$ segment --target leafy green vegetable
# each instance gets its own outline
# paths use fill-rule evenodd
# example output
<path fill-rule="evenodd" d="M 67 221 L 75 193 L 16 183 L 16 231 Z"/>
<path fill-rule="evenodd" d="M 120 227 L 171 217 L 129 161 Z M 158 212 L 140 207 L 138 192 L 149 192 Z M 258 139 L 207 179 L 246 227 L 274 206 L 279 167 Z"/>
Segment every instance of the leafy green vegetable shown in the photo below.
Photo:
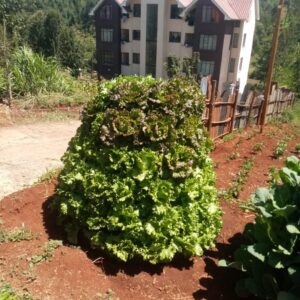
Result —
<path fill-rule="evenodd" d="M 96 98 L 88 104 L 83 114 L 83 122 L 76 135 L 71 141 L 68 150 L 63 157 L 64 167 L 60 175 L 57 190 L 58 196 L 54 204 L 58 209 L 60 222 L 64 225 L 70 242 L 76 243 L 79 232 L 83 234 L 94 248 L 102 249 L 124 261 L 138 256 L 152 263 L 171 261 L 176 253 L 188 255 L 202 255 L 204 250 L 211 247 L 221 227 L 221 212 L 217 201 L 212 161 L 208 156 L 211 149 L 211 144 L 201 120 L 205 103 L 196 84 L 183 78 L 177 78 L 167 81 L 156 80 L 151 77 L 133 77 L 120 77 L 103 83 Z"/>
<path fill-rule="evenodd" d="M 255 195 L 251 200 L 257 212 L 257 216 L 253 224 L 247 224 L 244 231 L 244 235 L 248 240 L 249 244 L 241 246 L 235 253 L 233 262 L 220 261 L 219 265 L 236 268 L 247 273 L 249 277 L 238 282 L 236 288 L 237 293 L 241 296 L 252 294 L 267 299 L 300 299 L 300 162 L 298 158 L 294 157 L 289 157 L 286 162 L 286 167 L 279 171 L 281 183 L 275 182 L 270 189 L 262 188 L 258 189 Z"/>

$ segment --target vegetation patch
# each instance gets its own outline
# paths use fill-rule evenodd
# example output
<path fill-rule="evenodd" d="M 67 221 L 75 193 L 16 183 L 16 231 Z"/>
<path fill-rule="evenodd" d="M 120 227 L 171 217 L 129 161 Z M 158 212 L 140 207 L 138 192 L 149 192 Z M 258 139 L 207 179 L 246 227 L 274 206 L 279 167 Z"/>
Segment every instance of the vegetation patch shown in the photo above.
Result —
<path fill-rule="evenodd" d="M 0 227 L 0 243 L 10 242 L 14 242 L 27 241 L 34 239 L 34 236 L 31 231 L 30 231 L 24 227 L 20 228 L 18 228 L 9 231 L 4 229 Z"/>
<path fill-rule="evenodd" d="M 167 81 L 156 80 L 150 77 L 133 77 L 120 77 L 103 83 L 99 89 L 99 95 L 89 103 L 83 113 L 83 123 L 70 143 L 69 148 L 63 157 L 64 167 L 60 175 L 57 190 L 58 196 L 52 204 L 59 210 L 59 221 L 64 225 L 70 242 L 77 243 L 78 232 L 83 233 L 92 247 L 103 250 L 124 261 L 138 256 L 152 263 L 171 261 L 176 253 L 182 253 L 188 256 L 203 254 L 204 249 L 212 247 L 221 227 L 221 212 L 216 198 L 215 177 L 212 161 L 208 156 L 212 146 L 201 120 L 205 103 L 197 85 L 184 78 L 174 78 Z"/>
<path fill-rule="evenodd" d="M 300 262 L 299 258 L 300 244 L 300 163 L 299 158 L 293 157 L 289 157 L 286 162 L 286 167 L 279 171 L 281 182 L 274 183 L 269 189 L 265 188 L 258 189 L 252 200 L 256 210 L 257 216 L 254 223 L 247 224 L 244 231 L 244 235 L 249 243 L 241 246 L 234 254 L 234 262 L 229 263 L 225 261 L 220 261 L 220 266 L 227 266 L 236 268 L 246 273 L 247 277 L 239 281 L 236 286 L 237 293 L 241 296 L 250 296 L 251 294 L 265 299 L 300 299 Z"/>
<path fill-rule="evenodd" d="M 43 248 L 43 250 L 41 254 L 35 255 L 30 258 L 30 263 L 33 265 L 38 264 L 45 261 L 49 261 L 52 259 L 54 251 L 60 246 L 62 245 L 62 241 L 58 240 L 48 240 L 50 241 L 46 242 Z"/>
<path fill-rule="evenodd" d="M 220 192 L 219 196 L 225 198 L 223 199 L 228 200 L 237 199 L 242 188 L 246 181 L 247 181 L 248 175 L 253 166 L 255 159 L 254 157 L 249 157 L 251 158 L 246 158 L 242 165 L 241 164 L 241 169 L 237 174 L 235 178 L 228 189 Z"/>

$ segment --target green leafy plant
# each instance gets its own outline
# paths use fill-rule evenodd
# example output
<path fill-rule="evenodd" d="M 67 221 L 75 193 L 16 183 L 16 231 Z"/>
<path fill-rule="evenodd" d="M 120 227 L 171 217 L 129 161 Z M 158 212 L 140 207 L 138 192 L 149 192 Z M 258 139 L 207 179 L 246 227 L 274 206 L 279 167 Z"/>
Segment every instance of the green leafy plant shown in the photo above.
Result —
<path fill-rule="evenodd" d="M 260 188 L 252 198 L 252 202 L 256 209 L 257 215 L 254 223 L 247 224 L 244 231 L 244 235 L 249 243 L 241 246 L 234 254 L 234 262 L 229 263 L 225 261 L 220 261 L 220 266 L 227 266 L 236 268 L 246 273 L 247 277 L 239 281 L 236 286 L 237 293 L 241 296 L 248 296 L 252 294 L 259 297 L 267 299 L 300 299 L 300 185 L 300 162 L 298 158 L 294 157 L 289 157 L 286 162 L 286 166 L 279 172 L 281 183 L 275 183 L 269 189 L 265 188 Z"/>
<path fill-rule="evenodd" d="M 9 231 L 4 229 L 0 227 L 0 243 L 11 242 L 18 242 L 26 240 L 27 241 L 31 240 L 35 237 L 34 236 L 29 230 L 24 227 L 14 229 Z"/>
<path fill-rule="evenodd" d="M 298 144 L 296 144 L 295 149 L 298 155 L 300 154 L 300 143 Z"/>
<path fill-rule="evenodd" d="M 54 251 L 60 246 L 62 245 L 62 241 L 58 240 L 48 240 L 50 241 L 46 242 L 43 248 L 43 250 L 41 254 L 35 255 L 30 258 L 30 263 L 34 265 L 34 264 L 38 264 L 44 261 L 49 261 L 52 259 Z"/>
<path fill-rule="evenodd" d="M 253 166 L 255 159 L 252 157 L 248 158 L 247 157 L 241 166 L 241 169 L 237 174 L 235 178 L 228 189 L 220 192 L 219 196 L 225 198 L 223 199 L 228 200 L 237 199 L 242 188 L 246 181 L 247 181 L 248 175 Z"/>
<path fill-rule="evenodd" d="M 71 90 L 72 86 L 72 81 L 60 73 L 58 65 L 54 60 L 46 59 L 41 55 L 35 53 L 29 48 L 24 47 L 15 51 L 12 56 L 12 71 L 13 93 L 24 95 L 28 94 L 35 95 L 42 93 L 53 92 L 67 92 Z"/>
<path fill-rule="evenodd" d="M 273 155 L 275 159 L 278 159 L 283 156 L 284 153 L 287 149 L 287 145 L 286 141 L 282 140 L 278 142 L 274 151 Z"/>
<path fill-rule="evenodd" d="M 279 171 L 275 166 L 270 166 L 269 168 L 268 177 L 268 181 L 272 184 L 276 183 L 280 180 Z"/>
<path fill-rule="evenodd" d="M 101 84 L 98 96 L 88 104 L 83 113 L 83 123 L 70 143 L 69 148 L 63 157 L 64 167 L 60 175 L 57 190 L 58 196 L 52 204 L 59 210 L 59 219 L 65 228 L 70 242 L 77 243 L 78 234 L 82 233 L 94 248 L 103 250 L 124 261 L 137 256 L 153 263 L 170 261 L 177 252 L 187 255 L 202 255 L 204 250 L 212 246 L 221 226 L 221 212 L 216 198 L 215 179 L 212 160 L 208 157 L 212 144 L 200 119 L 205 104 L 198 87 L 193 81 L 183 78 L 173 78 L 167 81 L 156 80 L 151 77 L 119 77 Z"/>
<path fill-rule="evenodd" d="M 264 144 L 262 141 L 261 143 L 257 143 L 252 147 L 252 151 L 256 153 L 262 151 L 262 149 L 264 145 Z"/>
<path fill-rule="evenodd" d="M 240 157 L 240 156 L 239 152 L 235 151 L 233 152 L 232 152 L 228 155 L 227 159 L 230 160 L 234 160 Z"/>

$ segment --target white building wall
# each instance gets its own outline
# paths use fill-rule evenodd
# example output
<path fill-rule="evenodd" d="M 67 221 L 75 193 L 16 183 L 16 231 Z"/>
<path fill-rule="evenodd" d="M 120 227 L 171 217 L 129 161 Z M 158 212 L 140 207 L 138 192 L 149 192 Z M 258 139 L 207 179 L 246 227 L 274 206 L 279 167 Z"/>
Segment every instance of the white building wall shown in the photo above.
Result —
<path fill-rule="evenodd" d="M 169 56 L 177 56 L 181 61 L 192 56 L 192 47 L 187 47 L 184 45 L 186 33 L 194 33 L 194 26 L 189 26 L 188 23 L 181 19 L 170 19 L 171 4 L 178 4 L 175 0 L 132 0 L 127 2 L 133 7 L 134 3 L 141 3 L 141 18 L 135 18 L 131 12 L 128 19 L 121 23 L 121 28 L 130 30 L 130 42 L 126 43 L 121 46 L 121 52 L 129 52 L 129 66 L 121 66 L 122 74 L 127 75 L 132 74 L 145 75 L 146 53 L 146 36 L 147 4 L 158 4 L 158 10 L 157 56 L 156 73 L 156 77 L 167 77 L 164 66 Z M 249 68 L 253 43 L 253 39 L 255 28 L 256 19 L 255 8 L 255 0 L 253 0 L 249 16 L 249 20 L 245 21 L 241 21 L 240 27 L 234 27 L 234 33 L 239 33 L 239 39 L 238 48 L 232 48 L 228 51 L 230 47 L 230 35 L 224 36 L 224 42 L 221 69 L 219 83 L 219 91 L 222 91 L 225 83 L 240 81 L 240 91 L 242 92 L 247 82 Z M 181 33 L 181 43 L 169 43 L 169 32 L 172 31 Z M 140 41 L 132 41 L 132 30 L 141 30 Z M 140 53 L 140 65 L 132 64 L 132 53 Z M 228 72 L 230 58 L 235 58 L 236 60 L 234 73 Z M 247 36 L 245 45 L 243 46 L 244 33 Z M 242 57 L 243 59 L 243 65 L 240 70 L 240 63 Z"/>
<path fill-rule="evenodd" d="M 133 64 L 132 57 L 133 53 L 140 53 L 141 49 L 140 48 L 140 41 L 133 40 L 133 30 L 140 30 L 141 24 L 141 18 L 139 18 L 133 17 L 133 13 L 132 12 L 129 14 L 129 18 L 124 18 L 121 22 L 121 29 L 128 29 L 129 31 L 129 43 L 125 42 L 125 43 L 121 45 L 121 52 L 124 52 L 129 53 L 129 65 L 122 65 L 121 68 L 121 73 L 124 75 L 130 75 L 134 74 L 136 75 L 140 75 L 140 64 Z M 130 1 L 130 4 L 133 9 L 133 4 L 138 4 L 141 2 L 137 0 L 133 1 Z"/>
<path fill-rule="evenodd" d="M 240 34 L 240 51 L 237 64 L 236 65 L 237 72 L 236 75 L 236 79 L 240 84 L 240 92 L 242 95 L 244 88 L 247 83 L 252 51 L 253 43 L 255 28 L 256 20 L 255 5 L 255 1 L 253 0 L 252 3 L 249 15 L 249 19 L 243 22 L 243 26 L 242 26 Z M 246 34 L 246 40 L 245 45 L 243 45 L 244 34 Z M 243 58 L 242 68 L 240 69 L 241 58 Z"/>
<path fill-rule="evenodd" d="M 174 56 L 178 58 L 182 61 L 185 58 L 191 58 L 193 52 L 191 47 L 185 47 L 185 33 L 194 33 L 194 26 L 189 26 L 187 22 L 182 19 L 170 19 L 171 11 L 171 4 L 177 4 L 177 1 L 171 0 L 166 0 L 167 5 L 165 17 L 165 31 L 166 31 L 164 43 L 165 49 L 165 55 L 164 60 L 166 63 L 169 56 Z M 169 42 L 169 32 L 181 32 L 181 43 L 175 43 Z M 164 72 L 164 77 L 167 77 L 166 72 Z"/>

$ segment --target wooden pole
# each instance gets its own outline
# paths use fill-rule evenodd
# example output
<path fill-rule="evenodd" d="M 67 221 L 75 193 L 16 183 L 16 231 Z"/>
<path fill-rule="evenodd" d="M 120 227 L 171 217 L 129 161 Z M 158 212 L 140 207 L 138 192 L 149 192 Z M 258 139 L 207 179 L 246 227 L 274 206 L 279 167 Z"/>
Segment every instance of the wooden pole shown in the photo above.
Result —
<path fill-rule="evenodd" d="M 250 102 L 250 105 L 248 114 L 245 127 L 246 129 L 249 125 L 251 120 L 251 116 L 253 107 L 254 101 L 256 97 L 256 93 L 255 90 L 252 94 Z"/>
<path fill-rule="evenodd" d="M 266 120 L 267 108 L 268 108 L 270 92 L 271 88 L 273 73 L 275 61 L 279 38 L 280 32 L 280 26 L 282 14 L 284 6 L 284 1 L 286 0 L 279 0 L 279 3 L 277 17 L 273 35 L 271 54 L 269 62 L 267 75 L 264 94 L 264 100 L 262 110 L 261 120 L 260 125 L 261 125 L 260 130 L 261 134 L 263 132 L 263 128 L 265 124 Z"/>
<path fill-rule="evenodd" d="M 212 82 L 212 88 L 210 98 L 209 107 L 208 124 L 208 131 L 211 138 L 213 138 L 212 135 L 212 129 L 213 119 L 214 105 L 216 90 L 216 82 L 214 79 Z"/>
<path fill-rule="evenodd" d="M 234 95 L 234 101 L 231 111 L 231 118 L 230 129 L 230 133 L 232 133 L 234 128 L 235 117 L 237 104 L 238 100 L 238 90 L 235 90 Z"/>

